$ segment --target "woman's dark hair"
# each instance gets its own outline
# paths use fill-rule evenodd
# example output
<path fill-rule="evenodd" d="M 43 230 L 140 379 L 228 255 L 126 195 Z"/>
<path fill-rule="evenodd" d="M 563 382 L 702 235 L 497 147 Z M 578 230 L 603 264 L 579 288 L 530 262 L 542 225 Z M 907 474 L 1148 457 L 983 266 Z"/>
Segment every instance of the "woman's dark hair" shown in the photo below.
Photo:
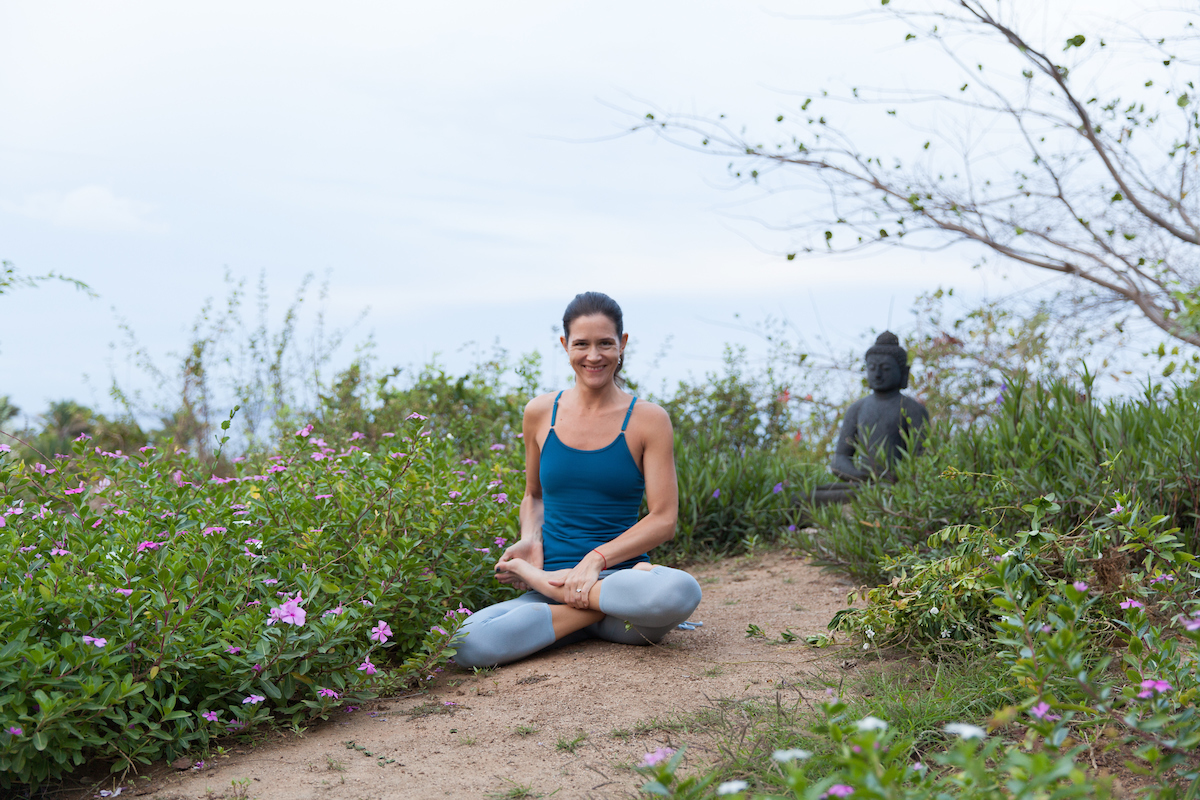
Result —
<path fill-rule="evenodd" d="M 608 295 L 598 292 L 585 292 L 576 295 L 568 305 L 563 315 L 563 333 L 565 338 L 569 339 L 569 329 L 572 322 L 580 317 L 601 314 L 610 319 L 614 324 L 619 346 L 623 331 L 623 316 L 620 306 Z M 618 376 L 623 366 L 623 353 L 618 361 L 614 376 L 619 386 L 624 384 L 624 380 Z"/>

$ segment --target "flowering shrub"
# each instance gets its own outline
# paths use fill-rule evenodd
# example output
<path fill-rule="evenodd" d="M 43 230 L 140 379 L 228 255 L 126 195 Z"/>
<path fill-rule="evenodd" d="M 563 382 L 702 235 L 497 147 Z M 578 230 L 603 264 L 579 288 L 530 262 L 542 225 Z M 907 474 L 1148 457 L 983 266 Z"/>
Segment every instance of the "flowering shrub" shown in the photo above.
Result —
<path fill-rule="evenodd" d="M 948 594 L 956 583 L 971 581 L 971 604 L 983 602 L 995 652 L 1015 678 L 1020 700 L 993 713 L 986 728 L 954 721 L 943 728 L 949 745 L 941 751 L 922 754 L 875 716 L 853 719 L 847 704 L 836 698 L 821 705 L 822 719 L 812 728 L 830 751 L 813 770 L 807 750 L 778 750 L 756 778 L 758 785 L 783 785 L 794 799 L 891 798 L 910 800 L 1111 796 L 1109 780 L 1087 774 L 1089 749 L 1125 745 L 1131 753 L 1130 768 L 1146 777 L 1145 799 L 1166 800 L 1195 797 L 1200 785 L 1197 647 L 1200 643 L 1200 599 L 1181 585 L 1196 578 L 1195 558 L 1183 552 L 1172 531 L 1160 531 L 1164 517 L 1144 519 L 1139 507 L 1125 508 L 1128 498 L 1118 498 L 1104 522 L 1072 537 L 1059 537 L 1037 524 L 1054 502 L 1045 498 L 1032 505 L 1034 524 L 1007 550 L 987 544 L 974 562 L 962 551 L 965 567 L 944 564 L 942 576 L 906 598 L 924 604 L 915 621 L 906 606 L 890 623 L 881 616 L 871 618 L 882 634 L 898 623 L 910 637 L 941 637 L 919 617 L 940 617 L 953 606 Z M 745 797 L 751 783 L 741 777 L 717 784 L 718 772 L 682 780 L 675 776 L 682 751 L 668 760 L 648 757 L 641 769 L 651 779 L 643 789 L 657 795 L 676 798 Z M 1077 560 L 1068 568 L 1070 548 L 1092 540 L 1110 557 L 1109 540 L 1120 542 L 1115 552 L 1135 556 L 1120 575 L 1109 573 L 1110 562 Z M 875 608 L 894 607 L 903 594 L 877 595 Z M 1087 571 L 1092 579 L 1107 582 L 1108 591 L 1070 574 Z M 944 592 L 936 601 L 925 600 L 923 591 Z"/>
<path fill-rule="evenodd" d="M 519 478 L 498 461 L 463 464 L 450 439 L 431 441 L 415 414 L 400 434 L 383 433 L 374 445 L 361 436 L 329 444 L 311 424 L 301 429 L 272 456 L 234 460 L 235 474 L 216 477 L 187 452 L 149 445 L 132 454 L 105 451 L 81 437 L 67 453 L 30 467 L 0 451 L 0 537 L 10 554 L 0 568 L 0 786 L 41 783 L 93 758 L 112 759 L 114 771 L 203 746 L 214 736 L 241 731 L 270 720 L 296 722 L 323 715 L 373 693 L 429 679 L 453 653 L 452 641 L 469 610 L 498 599 L 490 567 L 497 548 L 515 527 L 516 508 L 504 496 Z"/>

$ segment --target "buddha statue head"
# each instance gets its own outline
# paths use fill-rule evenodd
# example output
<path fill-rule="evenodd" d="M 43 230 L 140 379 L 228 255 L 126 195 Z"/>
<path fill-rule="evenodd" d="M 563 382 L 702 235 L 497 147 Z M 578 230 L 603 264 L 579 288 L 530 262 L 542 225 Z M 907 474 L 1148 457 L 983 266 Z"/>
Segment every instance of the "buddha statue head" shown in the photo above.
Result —
<path fill-rule="evenodd" d="M 889 331 L 885 331 L 877 337 L 875 344 L 866 351 L 866 367 L 867 381 L 870 388 L 877 393 L 884 393 L 897 391 L 908 386 L 909 370 L 906 350 L 900 346 L 898 337 Z"/>

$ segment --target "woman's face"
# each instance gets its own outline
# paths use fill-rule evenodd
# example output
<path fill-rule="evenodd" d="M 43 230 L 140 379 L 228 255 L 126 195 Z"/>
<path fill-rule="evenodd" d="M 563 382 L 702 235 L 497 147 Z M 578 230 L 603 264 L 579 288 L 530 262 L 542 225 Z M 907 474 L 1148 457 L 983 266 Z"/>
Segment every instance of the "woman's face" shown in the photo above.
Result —
<path fill-rule="evenodd" d="M 621 355 L 628 339 L 627 333 L 618 338 L 615 323 L 604 314 L 595 314 L 576 318 L 570 325 L 569 337 L 560 337 L 579 384 L 595 389 L 600 389 L 612 382 Z"/>

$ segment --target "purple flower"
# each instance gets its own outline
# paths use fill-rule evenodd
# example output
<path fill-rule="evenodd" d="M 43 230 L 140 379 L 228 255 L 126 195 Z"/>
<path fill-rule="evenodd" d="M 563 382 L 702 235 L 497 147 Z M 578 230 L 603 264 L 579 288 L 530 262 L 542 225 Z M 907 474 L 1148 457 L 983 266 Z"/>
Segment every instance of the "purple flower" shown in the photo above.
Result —
<path fill-rule="evenodd" d="M 835 784 L 828 789 L 821 797 L 846 797 L 854 793 L 854 787 L 843 784 Z"/>
<path fill-rule="evenodd" d="M 384 621 L 379 621 L 377 625 L 372 628 L 369 638 L 382 644 L 386 643 L 393 634 L 388 624 Z"/>
<path fill-rule="evenodd" d="M 449 494 L 450 499 L 455 499 L 462 496 L 462 492 L 458 491 L 451 490 Z"/>
<path fill-rule="evenodd" d="M 278 580 L 273 578 L 266 578 L 262 581 L 264 585 L 273 585 L 278 583 Z"/>
<path fill-rule="evenodd" d="M 293 599 L 287 601 L 280 606 L 272 608 L 270 612 L 270 618 L 267 622 L 268 626 L 277 622 L 301 626 L 305 624 L 306 612 L 299 604 L 299 599 Z"/>
<path fill-rule="evenodd" d="M 242 652 L 242 648 L 235 646 L 231 646 L 226 648 L 226 652 L 232 654 L 238 654 Z"/>
<path fill-rule="evenodd" d="M 473 548 L 473 550 L 486 554 L 490 552 L 490 548 Z"/>
<path fill-rule="evenodd" d="M 1124 506 L 1118 500 L 1115 506 L 1110 510 L 1109 515 L 1115 515 L 1122 512 L 1126 510 Z"/>
<path fill-rule="evenodd" d="M 252 694 L 243 699 L 242 704 L 257 704 L 262 702 L 266 699 L 263 695 Z"/>
<path fill-rule="evenodd" d="M 507 540 L 503 537 L 494 537 L 494 543 L 497 547 L 501 547 L 505 546 Z"/>
<path fill-rule="evenodd" d="M 338 699 L 340 697 L 339 693 L 331 689 L 325 688 L 320 688 L 317 693 L 319 697 L 326 697 L 334 699 Z"/>
<path fill-rule="evenodd" d="M 480 462 L 469 458 L 461 460 L 460 464 L 468 465 L 472 465 L 477 464 Z"/>
<path fill-rule="evenodd" d="M 360 601 L 363 606 L 370 607 L 374 606 L 373 602 L 365 598 Z"/>
<path fill-rule="evenodd" d="M 57 470 L 50 468 L 40 462 L 33 465 L 32 469 L 39 474 L 45 476 L 57 472 Z"/>
<path fill-rule="evenodd" d="M 350 438 L 350 441 L 353 441 L 366 438 L 364 433 L 358 431 L 354 431 L 349 438 Z"/>
<path fill-rule="evenodd" d="M 1195 631 L 1200 630 L 1200 614 L 1198 616 L 1192 619 L 1186 619 L 1181 616 L 1179 620 L 1184 626 L 1187 631 Z"/>
<path fill-rule="evenodd" d="M 23 735 L 23 730 L 20 726 L 14 726 L 7 727 L 6 732 L 13 736 L 19 736 Z"/>
<path fill-rule="evenodd" d="M 1050 713 L 1051 709 L 1048 703 L 1041 701 L 1030 709 L 1030 714 L 1040 720 L 1049 721 L 1054 721 L 1062 718 L 1058 715 Z"/>
<path fill-rule="evenodd" d="M 489 449 L 493 451 L 497 451 L 506 449 L 505 445 L 500 443 L 496 443 L 491 445 Z"/>
<path fill-rule="evenodd" d="M 1128 599 L 1120 602 L 1120 607 L 1124 609 L 1145 608 L 1144 604 L 1134 599 Z"/>
<path fill-rule="evenodd" d="M 377 670 L 376 665 L 372 664 L 368 656 L 363 663 L 358 666 L 358 671 L 362 671 L 369 676 L 376 674 Z"/>
<path fill-rule="evenodd" d="M 24 546 L 17 548 L 21 552 L 29 552 L 37 549 L 36 546 Z"/>
<path fill-rule="evenodd" d="M 324 494 L 322 495 L 318 495 L 314 497 L 315 500 L 319 500 L 332 498 L 333 494 Z"/>
<path fill-rule="evenodd" d="M 403 458 L 407 456 L 407 454 L 403 452 L 392 452 L 387 455 L 392 458 Z"/>
<path fill-rule="evenodd" d="M 1155 694 L 1160 694 L 1169 691 L 1173 688 L 1169 682 L 1162 680 L 1147 679 L 1142 681 L 1140 685 L 1143 690 L 1137 695 L 1139 698 L 1146 699 L 1152 698 Z"/>
<path fill-rule="evenodd" d="M 1168 573 L 1153 577 L 1149 582 L 1150 584 L 1154 584 L 1162 582 L 1173 582 L 1176 580 L 1175 575 Z"/>
<path fill-rule="evenodd" d="M 210 722 L 217 722 L 219 716 L 218 712 L 212 711 L 202 712 L 201 716 L 206 720 Z"/>
<path fill-rule="evenodd" d="M 492 498 L 496 503 L 501 504 L 507 503 L 508 499 L 508 495 L 505 493 L 492 494 Z"/>
<path fill-rule="evenodd" d="M 256 674 L 260 674 L 264 671 L 264 667 L 259 664 L 254 664 L 251 668 Z"/>
<path fill-rule="evenodd" d="M 6 444 L 0 444 L 0 452 L 10 452 L 12 447 Z"/>
<path fill-rule="evenodd" d="M 343 613 L 344 608 L 340 605 L 332 609 L 329 609 L 323 612 L 322 616 L 339 615 Z"/>
<path fill-rule="evenodd" d="M 127 597 L 131 596 L 134 590 L 127 588 L 115 588 L 114 591 Z"/>
<path fill-rule="evenodd" d="M 1079 592 L 1086 592 L 1089 587 L 1087 583 L 1082 581 L 1076 581 L 1072 584 L 1074 589 Z"/>
<path fill-rule="evenodd" d="M 50 553 L 52 556 L 65 555 L 70 555 L 70 551 L 66 550 L 61 547 L 57 546 L 51 550 Z"/>
<path fill-rule="evenodd" d="M 772 490 L 775 495 L 783 491 L 784 485 L 781 481 L 775 485 Z"/>
<path fill-rule="evenodd" d="M 107 642 L 106 638 L 94 637 L 86 635 L 82 637 L 82 641 L 86 644 L 91 644 L 99 648 L 103 648 L 106 646 Z"/>
<path fill-rule="evenodd" d="M 245 544 L 257 546 L 261 546 L 263 542 L 261 540 L 253 538 L 249 538 L 245 540 Z"/>
<path fill-rule="evenodd" d="M 434 632 L 436 632 L 442 635 L 448 635 L 448 632 L 440 626 L 434 626 L 430 629 Z"/>
<path fill-rule="evenodd" d="M 314 425 L 310 423 L 302 428 L 295 432 L 295 436 L 300 437 L 308 437 L 312 432 L 314 428 Z"/>
<path fill-rule="evenodd" d="M 642 761 L 642 766 L 647 767 L 652 767 L 663 761 L 667 760 L 675 753 L 675 749 L 663 747 L 657 749 L 653 752 L 645 754 Z"/>
<path fill-rule="evenodd" d="M 151 541 L 142 541 L 137 547 L 136 553 L 140 553 L 149 550 L 155 550 L 162 546 L 163 543 Z"/>
<path fill-rule="evenodd" d="M 720 489 L 718 488 L 713 492 L 712 497 L 714 499 L 718 499 L 720 496 Z"/>

